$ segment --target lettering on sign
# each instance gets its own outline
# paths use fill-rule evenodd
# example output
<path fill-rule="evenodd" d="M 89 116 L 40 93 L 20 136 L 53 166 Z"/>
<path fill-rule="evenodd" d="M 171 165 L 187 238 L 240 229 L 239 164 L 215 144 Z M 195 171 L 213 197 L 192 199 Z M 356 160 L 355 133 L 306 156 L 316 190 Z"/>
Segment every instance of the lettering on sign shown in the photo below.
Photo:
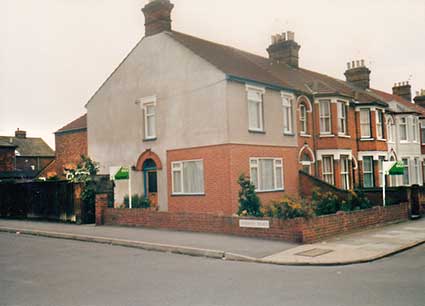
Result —
<path fill-rule="evenodd" d="M 239 220 L 239 226 L 242 228 L 264 228 L 269 229 L 270 227 L 270 225 L 268 220 L 251 220 L 241 219 L 243 220 Z"/>

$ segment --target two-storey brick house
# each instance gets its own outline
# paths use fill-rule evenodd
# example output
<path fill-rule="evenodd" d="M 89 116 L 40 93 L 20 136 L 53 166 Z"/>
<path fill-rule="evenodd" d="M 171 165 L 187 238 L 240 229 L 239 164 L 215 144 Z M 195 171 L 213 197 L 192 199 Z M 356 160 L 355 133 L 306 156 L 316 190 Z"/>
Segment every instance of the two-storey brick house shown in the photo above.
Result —
<path fill-rule="evenodd" d="M 167 0 L 156 0 L 148 3 L 143 9 L 145 16 L 145 36 L 87 103 L 88 155 L 101 164 L 101 174 L 107 174 L 111 166 L 129 165 L 134 167 L 131 173 L 133 192 L 146 195 L 158 203 L 160 210 L 222 213 L 231 214 L 237 211 L 239 186 L 236 181 L 241 173 L 248 174 L 256 186 L 257 192 L 264 204 L 285 194 L 298 195 L 298 170 L 302 169 L 340 188 L 350 189 L 357 185 L 371 187 L 379 185 L 379 164 L 388 154 L 385 112 L 389 105 L 369 88 L 369 71 L 361 61 L 350 64 L 346 73 L 346 82 L 299 67 L 299 46 L 291 32 L 273 36 L 267 58 L 171 30 L 172 4 Z M 121 202 L 128 189 L 126 181 L 116 184 L 116 201 Z"/>

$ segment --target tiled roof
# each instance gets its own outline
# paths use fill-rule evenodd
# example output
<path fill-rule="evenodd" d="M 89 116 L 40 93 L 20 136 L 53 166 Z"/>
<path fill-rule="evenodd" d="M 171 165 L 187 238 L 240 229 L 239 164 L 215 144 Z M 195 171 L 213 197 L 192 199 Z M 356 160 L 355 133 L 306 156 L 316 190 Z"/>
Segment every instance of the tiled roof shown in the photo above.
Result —
<path fill-rule="evenodd" d="M 375 89 L 371 89 L 372 91 L 382 99 L 387 102 L 395 101 L 396 102 L 412 110 L 413 111 L 425 116 L 425 108 L 422 107 L 414 103 L 410 102 L 399 96 L 391 94 Z"/>
<path fill-rule="evenodd" d="M 368 103 L 380 101 L 379 97 L 346 82 L 326 75 L 300 68 L 295 68 L 282 63 L 276 63 L 267 58 L 250 53 L 231 47 L 212 42 L 178 32 L 165 32 L 178 42 L 214 66 L 228 75 L 244 79 L 277 86 L 290 89 L 308 94 L 339 94 L 352 97 L 361 103 Z"/>
<path fill-rule="evenodd" d="M 14 148 L 17 146 L 12 143 L 10 143 L 10 138 L 9 141 L 5 141 L 1 139 L 0 140 L 0 147 L 7 147 Z"/>
<path fill-rule="evenodd" d="M 69 123 L 54 133 L 61 133 L 75 131 L 87 129 L 87 116 L 85 113 L 84 115 Z"/>
<path fill-rule="evenodd" d="M 0 136 L 0 142 L 6 142 L 13 145 L 17 147 L 16 149 L 18 152 L 17 156 L 36 157 L 55 157 L 55 152 L 46 144 L 42 138 L 21 138 L 10 136 Z"/>

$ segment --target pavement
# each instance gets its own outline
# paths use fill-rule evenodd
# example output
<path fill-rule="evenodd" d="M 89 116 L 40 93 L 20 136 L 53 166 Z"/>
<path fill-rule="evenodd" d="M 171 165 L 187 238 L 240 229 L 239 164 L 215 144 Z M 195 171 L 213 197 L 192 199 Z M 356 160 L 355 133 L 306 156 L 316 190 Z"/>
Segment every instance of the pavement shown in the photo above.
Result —
<path fill-rule="evenodd" d="M 349 234 L 341 235 L 318 243 L 301 245 L 286 242 L 213 234 L 184 232 L 128 227 L 121 227 L 86 225 L 80 225 L 44 222 L 7 220 L 0 219 L 0 232 L 7 232 L 16 234 L 41 236 L 53 238 L 74 240 L 122 246 L 157 251 L 229 260 L 285 265 L 344 265 L 362 263 L 373 261 L 401 252 L 425 242 L 425 218 L 418 220 L 372 228 Z"/>

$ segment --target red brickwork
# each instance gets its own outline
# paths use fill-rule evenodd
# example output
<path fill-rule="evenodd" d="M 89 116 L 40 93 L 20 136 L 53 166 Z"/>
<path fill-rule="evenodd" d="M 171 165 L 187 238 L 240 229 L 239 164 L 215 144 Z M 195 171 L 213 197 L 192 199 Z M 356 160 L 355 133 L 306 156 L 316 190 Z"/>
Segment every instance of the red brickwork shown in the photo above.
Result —
<path fill-rule="evenodd" d="M 371 226 L 397 221 L 406 220 L 408 216 L 408 204 L 386 207 L 388 208 L 378 207 L 366 210 L 348 213 L 343 212 L 333 215 L 314 218 L 307 220 L 301 218 L 284 221 L 277 219 L 264 218 L 260 220 L 268 220 L 270 224 L 270 229 L 239 228 L 239 220 L 242 218 L 201 213 L 181 213 L 159 212 L 141 209 L 123 209 L 105 208 L 106 198 L 98 195 L 96 199 L 99 203 L 96 207 L 96 224 L 131 226 L 139 226 L 149 228 L 170 229 L 174 230 L 200 232 L 216 233 L 251 237 L 308 243 L 312 243 L 331 236 Z"/>
<path fill-rule="evenodd" d="M 96 194 L 95 203 L 95 211 L 96 225 L 103 225 L 104 223 L 104 218 L 105 214 L 104 213 L 105 209 L 107 209 L 108 205 L 108 194 Z"/>
<path fill-rule="evenodd" d="M 58 176 L 63 176 L 64 167 L 69 166 L 76 166 L 81 159 L 81 155 L 86 155 L 86 157 L 88 153 L 87 144 L 87 131 L 83 130 L 83 131 L 70 132 L 60 133 L 55 133 L 56 159 L 56 172 Z"/>
<path fill-rule="evenodd" d="M 258 194 L 263 204 L 267 204 L 272 200 L 278 199 L 285 193 L 293 195 L 297 195 L 298 178 L 298 168 L 293 166 L 293 162 L 297 160 L 298 151 L 296 147 L 279 147 L 229 144 L 188 149 L 174 150 L 167 152 L 168 174 L 168 208 L 170 212 L 202 212 L 229 215 L 234 214 L 238 209 L 238 193 L 240 188 L 236 181 L 242 173 L 250 175 L 249 161 L 250 157 L 259 157 L 282 158 L 284 166 L 284 192 L 268 192 L 264 193 L 260 192 Z M 204 167 L 205 194 L 197 196 L 178 196 L 172 195 L 171 163 L 175 161 L 194 160 L 202 158 Z"/>
<path fill-rule="evenodd" d="M 0 147 L 0 171 L 14 171 L 15 169 L 15 148 L 13 147 Z"/>

